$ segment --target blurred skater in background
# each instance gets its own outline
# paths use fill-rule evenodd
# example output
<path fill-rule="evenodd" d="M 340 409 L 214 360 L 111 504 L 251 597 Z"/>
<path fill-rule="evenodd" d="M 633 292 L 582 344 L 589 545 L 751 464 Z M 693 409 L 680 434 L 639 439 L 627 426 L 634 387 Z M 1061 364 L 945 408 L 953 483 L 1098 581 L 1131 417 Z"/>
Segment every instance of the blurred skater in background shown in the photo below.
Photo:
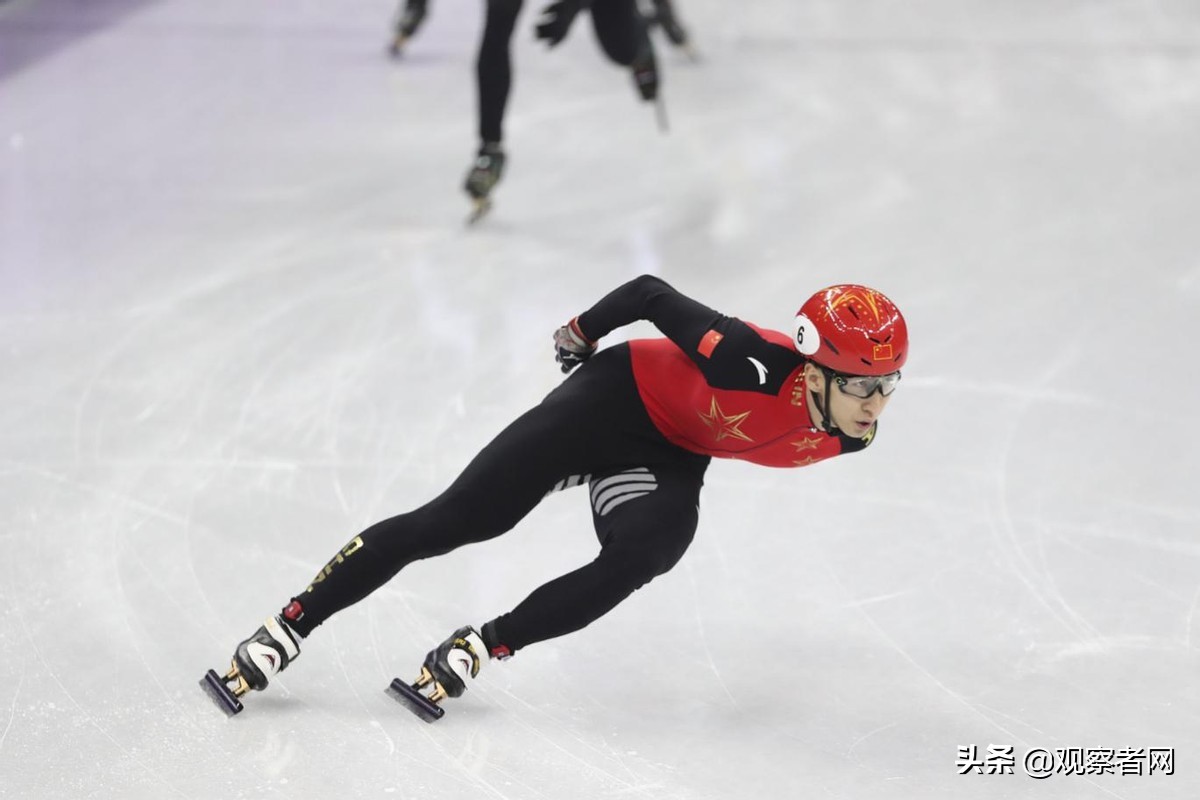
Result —
<path fill-rule="evenodd" d="M 661 79 L 653 45 L 649 33 L 652 27 L 660 27 L 671 43 L 692 54 L 687 34 L 679 22 L 669 0 L 652 0 L 652 7 L 644 14 L 635 0 L 556 0 L 544 8 L 535 28 L 535 36 L 553 47 L 563 42 L 580 11 L 590 10 L 595 35 L 606 57 L 615 64 L 629 69 L 637 94 L 643 101 L 652 102 L 659 99 Z M 469 222 L 476 222 L 490 209 L 492 192 L 503 176 L 507 159 L 503 138 L 503 122 L 513 81 L 511 41 L 524 0 L 487 0 L 485 23 L 476 63 L 479 144 L 463 187 L 473 204 Z M 393 55 L 399 55 L 408 41 L 418 30 L 428 13 L 427 0 L 403 0 L 390 49 Z M 660 103 L 658 108 L 660 123 L 665 129 L 665 114 Z"/>
<path fill-rule="evenodd" d="M 507 160 L 503 137 L 503 121 L 513 81 L 510 51 L 511 38 L 524 0 L 488 0 L 485 25 L 476 66 L 478 98 L 478 150 L 465 181 L 464 188 L 473 203 L 471 222 L 478 220 L 491 207 L 491 195 L 503 175 Z M 638 10 L 635 0 L 594 0 L 589 7 L 596 38 L 609 61 L 629 69 L 637 94 L 643 101 L 652 102 L 659 97 L 660 81 L 658 68 L 646 21 Z M 556 0 L 544 9 L 535 29 L 536 36 L 553 48 L 565 39 L 577 15 L 589 6 L 586 0 Z"/>

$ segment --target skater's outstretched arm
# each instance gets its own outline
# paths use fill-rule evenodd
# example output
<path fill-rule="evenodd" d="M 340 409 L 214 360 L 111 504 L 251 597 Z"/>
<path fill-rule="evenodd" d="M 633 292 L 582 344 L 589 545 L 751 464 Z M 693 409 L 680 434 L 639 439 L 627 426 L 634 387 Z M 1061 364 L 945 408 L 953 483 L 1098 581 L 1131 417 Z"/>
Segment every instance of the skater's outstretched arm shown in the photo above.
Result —
<path fill-rule="evenodd" d="M 591 4 L 589 0 L 556 0 L 544 8 L 539 21 L 535 28 L 536 37 L 546 41 L 549 47 L 553 47 L 560 43 L 566 36 L 574 19 L 583 8 Z"/>
<path fill-rule="evenodd" d="M 765 339 L 756 329 L 736 318 L 726 316 L 679 292 L 660 278 L 643 275 L 619 287 L 571 322 L 575 331 L 589 346 L 615 329 L 639 320 L 650 321 L 682 350 L 699 367 L 707 382 L 714 387 L 751 390 L 772 393 L 779 391 L 780 383 L 796 366 L 798 355 L 793 348 Z"/>
<path fill-rule="evenodd" d="M 684 350 L 694 350 L 700 339 L 710 328 L 728 318 L 679 292 L 662 279 L 649 275 L 643 275 L 624 284 L 611 292 L 577 318 L 580 332 L 591 341 L 597 341 L 616 329 L 640 320 L 650 321 Z"/>

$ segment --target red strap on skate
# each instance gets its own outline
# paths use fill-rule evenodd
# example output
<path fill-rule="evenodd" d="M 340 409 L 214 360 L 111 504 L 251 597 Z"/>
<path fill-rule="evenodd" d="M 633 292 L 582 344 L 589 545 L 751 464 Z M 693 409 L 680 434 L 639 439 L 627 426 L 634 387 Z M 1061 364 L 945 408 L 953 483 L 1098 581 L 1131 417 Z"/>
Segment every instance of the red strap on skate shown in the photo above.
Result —
<path fill-rule="evenodd" d="M 283 610 L 283 615 L 287 620 L 295 622 L 303 618 L 304 613 L 304 609 L 298 600 L 293 599 Z"/>

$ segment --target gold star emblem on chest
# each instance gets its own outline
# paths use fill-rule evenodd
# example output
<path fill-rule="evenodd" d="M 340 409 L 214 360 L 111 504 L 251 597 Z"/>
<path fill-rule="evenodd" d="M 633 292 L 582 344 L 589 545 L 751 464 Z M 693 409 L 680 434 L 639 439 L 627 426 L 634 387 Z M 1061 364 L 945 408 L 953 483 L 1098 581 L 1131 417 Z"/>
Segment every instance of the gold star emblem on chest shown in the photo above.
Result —
<path fill-rule="evenodd" d="M 747 411 L 739 414 L 726 415 L 720 407 L 714 394 L 709 413 L 697 412 L 700 418 L 713 434 L 715 441 L 720 441 L 726 438 L 734 438 L 752 443 L 753 439 L 740 430 L 740 426 L 752 412 Z"/>
<path fill-rule="evenodd" d="M 797 452 L 802 452 L 808 450 L 815 450 L 821 444 L 822 440 L 821 438 L 810 438 L 806 437 L 806 438 L 790 443 L 797 449 Z"/>

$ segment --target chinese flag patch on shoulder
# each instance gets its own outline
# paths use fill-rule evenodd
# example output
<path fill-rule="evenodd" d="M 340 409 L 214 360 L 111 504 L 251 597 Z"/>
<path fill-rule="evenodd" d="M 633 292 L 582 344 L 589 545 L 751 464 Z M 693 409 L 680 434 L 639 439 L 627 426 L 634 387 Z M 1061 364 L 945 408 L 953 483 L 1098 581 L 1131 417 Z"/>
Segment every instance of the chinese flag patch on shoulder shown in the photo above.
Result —
<path fill-rule="evenodd" d="M 697 349 L 700 354 L 706 358 L 709 358 L 718 344 L 723 340 L 723 334 L 711 329 L 704 334 L 701 339 Z"/>

